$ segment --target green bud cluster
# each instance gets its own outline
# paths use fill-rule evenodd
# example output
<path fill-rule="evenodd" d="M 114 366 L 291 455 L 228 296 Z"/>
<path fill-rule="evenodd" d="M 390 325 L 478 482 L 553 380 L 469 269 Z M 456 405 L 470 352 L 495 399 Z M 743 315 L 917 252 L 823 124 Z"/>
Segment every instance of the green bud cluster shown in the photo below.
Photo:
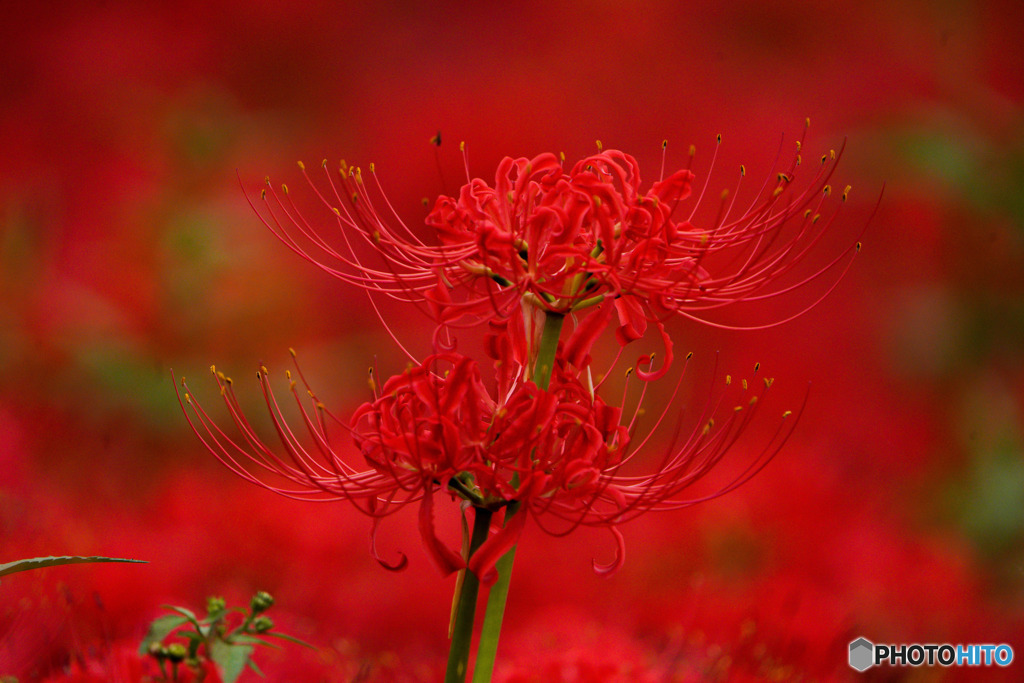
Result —
<path fill-rule="evenodd" d="M 251 598 L 250 606 L 253 614 L 259 614 L 266 611 L 272 607 L 274 603 L 274 599 L 267 591 L 259 591 Z"/>

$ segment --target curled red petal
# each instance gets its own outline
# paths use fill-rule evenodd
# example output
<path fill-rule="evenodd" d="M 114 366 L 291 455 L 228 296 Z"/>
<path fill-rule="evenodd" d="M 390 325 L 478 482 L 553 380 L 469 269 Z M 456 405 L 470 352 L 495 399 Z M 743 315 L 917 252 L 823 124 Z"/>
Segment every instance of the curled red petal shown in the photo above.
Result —
<path fill-rule="evenodd" d="M 694 174 L 688 170 L 679 170 L 663 180 L 658 181 L 653 184 L 648 196 L 655 197 L 661 202 L 668 202 L 673 203 L 678 202 L 688 197 L 691 191 L 691 184 L 694 178 Z"/>
<path fill-rule="evenodd" d="M 463 568 L 465 563 L 462 557 L 443 544 L 437 536 L 434 528 L 433 505 L 433 485 L 427 485 L 420 507 L 419 520 L 419 529 L 424 543 L 429 555 L 442 573 L 446 576 Z"/>
<path fill-rule="evenodd" d="M 660 321 L 654 321 L 661 335 L 666 352 L 666 356 L 660 368 L 654 371 L 649 371 L 643 370 L 641 366 L 650 366 L 653 362 L 653 356 L 649 356 L 641 357 L 637 362 L 637 376 L 646 381 L 657 380 L 664 376 L 668 371 L 674 358 L 673 351 L 673 343 L 664 326 Z"/>
<path fill-rule="evenodd" d="M 616 541 L 616 554 L 614 559 L 610 564 L 604 565 L 599 564 L 596 560 L 592 560 L 594 572 L 600 576 L 605 577 L 609 577 L 615 573 L 623 564 L 625 557 L 625 544 L 623 536 L 616 526 L 608 526 L 609 531 L 612 533 Z"/>
<path fill-rule="evenodd" d="M 468 567 L 484 585 L 491 585 L 497 580 L 498 576 L 495 565 L 500 558 L 517 544 L 525 525 L 527 514 L 526 509 L 520 509 L 515 515 L 505 515 L 506 525 L 490 536 L 476 551 L 469 560 Z"/>
<path fill-rule="evenodd" d="M 625 295 L 615 299 L 614 305 L 621 325 L 616 329 L 615 334 L 621 347 L 643 336 L 647 328 L 647 318 L 641 305 L 635 296 Z"/>
<path fill-rule="evenodd" d="M 370 539 L 372 556 L 384 569 L 397 572 L 402 571 L 408 566 L 408 559 L 404 552 L 399 552 L 400 558 L 396 563 L 392 564 L 384 560 L 379 554 L 376 545 L 376 537 L 381 519 L 380 517 L 374 517 L 372 523 Z"/>
<path fill-rule="evenodd" d="M 580 324 L 576 326 L 564 347 L 564 356 L 568 362 L 577 368 L 584 368 L 590 360 L 590 353 L 597 339 L 605 329 L 611 316 L 612 307 L 606 301 L 595 311 L 586 316 Z"/>

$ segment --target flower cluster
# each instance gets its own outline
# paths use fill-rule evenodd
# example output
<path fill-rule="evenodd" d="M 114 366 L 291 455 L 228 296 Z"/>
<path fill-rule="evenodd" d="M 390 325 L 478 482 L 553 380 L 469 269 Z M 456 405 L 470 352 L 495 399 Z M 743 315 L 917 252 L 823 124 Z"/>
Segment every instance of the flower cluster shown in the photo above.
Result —
<path fill-rule="evenodd" d="M 641 406 L 650 384 L 677 365 L 665 320 L 675 314 L 701 320 L 707 311 L 741 301 L 756 301 L 787 292 L 851 260 L 859 244 L 812 273 L 780 279 L 800 264 L 839 212 L 828 183 L 840 155 L 828 153 L 804 190 L 794 190 L 802 142 L 792 160 L 743 212 L 725 193 L 714 221 L 698 225 L 696 206 L 684 210 L 696 179 L 690 168 L 679 170 L 643 189 L 637 160 L 618 150 L 602 150 L 567 169 L 555 154 L 501 161 L 492 184 L 469 177 L 457 197 L 438 197 L 424 222 L 434 235 L 427 241 L 400 220 L 373 177 L 377 192 L 369 192 L 361 169 L 343 164 L 326 191 L 309 182 L 335 218 L 338 240 L 312 225 L 291 200 L 287 188 L 265 190 L 263 220 L 287 246 L 333 275 L 370 293 L 416 304 L 432 317 L 434 353 L 373 387 L 375 396 L 344 421 L 327 410 L 298 369 L 288 376 L 297 412 L 311 438 L 301 440 L 288 424 L 263 367 L 257 375 L 285 455 L 265 445 L 241 410 L 231 378 L 212 370 L 240 436 L 223 431 L 186 388 L 182 398 L 190 423 L 208 448 L 237 474 L 291 498 L 346 499 L 373 519 L 373 539 L 381 518 L 412 503 L 418 505 L 420 530 L 427 553 L 445 574 L 468 568 L 485 584 L 495 580 L 495 562 L 516 544 L 528 520 L 557 536 L 583 525 L 608 528 L 616 540 L 617 556 L 610 565 L 593 565 L 600 574 L 615 571 L 625 555 L 618 525 L 646 511 L 681 508 L 722 494 L 752 477 L 784 444 L 794 425 L 787 411 L 773 439 L 742 470 L 713 492 L 689 493 L 689 489 L 711 471 L 749 423 L 772 379 L 726 381 L 738 398 L 714 394 L 702 408 L 687 411 L 693 424 L 684 428 L 671 399 L 660 413 L 647 416 Z M 436 534 L 433 509 L 440 494 L 489 515 L 490 531 L 478 546 L 458 552 Z M 608 401 L 605 383 L 627 346 L 654 327 L 666 351 L 657 368 L 654 355 L 643 355 L 628 372 L 622 396 Z M 457 351 L 453 339 L 458 328 L 484 327 L 486 360 Z M 612 331 L 620 349 L 610 368 L 598 372 L 591 357 L 599 339 Z M 653 448 L 652 432 L 662 426 L 675 429 L 670 445 Z M 341 430 L 353 445 L 343 446 L 329 432 Z M 385 567 L 403 569 L 407 557 L 389 564 L 377 555 Z"/>

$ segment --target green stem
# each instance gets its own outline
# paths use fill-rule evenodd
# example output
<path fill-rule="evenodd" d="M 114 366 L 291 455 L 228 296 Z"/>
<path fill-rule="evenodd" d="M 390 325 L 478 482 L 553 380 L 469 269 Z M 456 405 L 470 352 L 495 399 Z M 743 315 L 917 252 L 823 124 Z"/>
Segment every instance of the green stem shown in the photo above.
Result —
<path fill-rule="evenodd" d="M 476 610 L 476 604 L 479 587 L 479 580 L 473 572 L 465 569 L 456 609 L 448 662 L 445 679 L 445 683 L 462 683 L 466 676 Z M 488 537 L 492 511 L 474 506 L 474 523 L 469 552 L 470 557 Z"/>
<path fill-rule="evenodd" d="M 497 648 L 508 596 L 511 575 L 515 559 L 516 547 L 514 546 L 498 560 L 495 566 L 499 576 L 489 590 L 485 614 L 481 630 L 472 683 L 490 683 L 496 658 Z M 550 383 L 558 343 L 565 315 L 547 312 L 534 371 L 534 380 L 539 388 L 546 390 Z M 519 503 L 514 501 L 506 507 L 505 523 L 519 510 Z"/>
<path fill-rule="evenodd" d="M 533 375 L 535 384 L 540 388 L 546 390 L 549 385 L 558 344 L 565 315 L 559 313 L 547 312 L 545 320 Z"/>
<path fill-rule="evenodd" d="M 489 683 L 492 676 L 509 589 L 510 579 L 515 557 L 516 547 L 514 546 L 499 559 L 495 566 L 499 576 L 489 590 L 486 609 L 480 635 L 472 683 Z M 512 503 L 506 509 L 506 520 L 514 514 L 518 508 L 518 503 Z"/>

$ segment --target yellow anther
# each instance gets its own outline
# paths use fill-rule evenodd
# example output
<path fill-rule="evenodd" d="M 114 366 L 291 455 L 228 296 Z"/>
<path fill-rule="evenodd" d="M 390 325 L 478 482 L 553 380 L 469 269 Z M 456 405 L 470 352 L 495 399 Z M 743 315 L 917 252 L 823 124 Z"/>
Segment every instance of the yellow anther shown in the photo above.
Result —
<path fill-rule="evenodd" d="M 667 139 L 664 139 L 662 143 L 662 147 L 663 149 L 667 149 L 668 141 Z"/>
<path fill-rule="evenodd" d="M 720 144 L 722 140 L 722 136 L 723 135 L 719 134 L 717 136 L 717 143 L 719 143 Z"/>
<path fill-rule="evenodd" d="M 288 351 L 292 357 L 292 358 L 296 358 L 297 355 L 295 350 L 293 347 L 289 347 Z"/>
<path fill-rule="evenodd" d="M 688 360 L 692 358 L 693 354 L 693 352 L 691 351 L 689 352 L 688 352 L 686 356 L 686 360 Z"/>
<path fill-rule="evenodd" d="M 754 368 L 754 373 L 755 375 L 758 371 L 760 367 L 760 363 L 758 362 L 756 362 Z"/>
<path fill-rule="evenodd" d="M 745 176 L 745 165 L 740 164 L 742 165 L 740 166 L 741 176 Z"/>
<path fill-rule="evenodd" d="M 795 165 L 797 166 L 801 165 L 802 161 L 802 158 L 800 154 L 796 155 Z"/>
<path fill-rule="evenodd" d="M 465 145 L 466 145 L 465 141 L 460 141 L 459 147 L 460 151 L 461 152 L 465 151 Z"/>
<path fill-rule="evenodd" d="M 285 370 L 285 374 L 287 379 L 291 380 L 292 378 L 290 370 Z"/>
<path fill-rule="evenodd" d="M 286 195 L 289 193 L 288 188 L 286 184 L 282 184 L 281 188 L 283 193 Z"/>
<path fill-rule="evenodd" d="M 374 173 L 375 171 L 375 163 L 370 161 L 369 168 L 370 173 Z"/>
<path fill-rule="evenodd" d="M 216 375 L 216 370 L 215 365 L 211 365 L 209 369 L 212 374 Z"/>
<path fill-rule="evenodd" d="M 856 252 L 860 253 L 858 252 L 861 250 L 862 244 L 861 242 L 857 242 L 855 246 Z"/>
<path fill-rule="evenodd" d="M 691 144 L 689 148 L 689 155 L 690 157 L 694 157 L 696 152 L 695 144 Z"/>
<path fill-rule="evenodd" d="M 331 207 L 333 212 L 339 217 L 341 216 L 341 214 L 340 210 L 336 207 Z"/>
<path fill-rule="evenodd" d="M 830 185 L 825 185 L 823 189 L 824 196 L 829 196 L 831 193 L 831 189 L 832 189 Z"/>
<path fill-rule="evenodd" d="M 297 163 L 299 168 L 304 171 L 305 170 L 305 166 L 304 164 L 300 159 Z"/>
<path fill-rule="evenodd" d="M 796 148 L 797 152 L 800 152 L 802 149 L 802 142 L 799 140 L 797 140 L 796 143 Z"/>
<path fill-rule="evenodd" d="M 724 200 L 723 201 L 727 199 L 729 195 L 729 190 L 724 188 L 721 194 L 721 200 Z"/>
<path fill-rule="evenodd" d="M 323 166 L 321 167 L 326 169 L 328 162 L 327 158 L 323 158 L 321 164 Z"/>
<path fill-rule="evenodd" d="M 732 381 L 731 375 L 727 374 L 725 380 L 726 385 L 731 385 Z"/>
<path fill-rule="evenodd" d="M 770 388 L 774 382 L 774 378 L 765 378 L 764 381 L 765 388 Z"/>
<path fill-rule="evenodd" d="M 266 190 L 265 188 L 261 190 L 261 200 L 265 200 L 266 198 Z"/>
<path fill-rule="evenodd" d="M 601 140 L 597 138 L 596 143 L 596 145 L 599 152 L 603 152 L 603 144 Z"/>
<path fill-rule="evenodd" d="M 787 418 L 792 415 L 792 411 L 791 410 L 787 410 L 782 414 L 783 419 Z"/>
<path fill-rule="evenodd" d="M 852 188 L 852 186 L 851 185 L 847 185 L 844 190 L 842 194 L 842 201 L 846 201 L 850 192 Z"/>
<path fill-rule="evenodd" d="M 749 403 L 750 406 L 754 406 L 757 402 L 758 401 L 758 397 L 756 395 L 751 398 L 751 399 Z"/>
<path fill-rule="evenodd" d="M 267 375 L 269 374 L 269 370 L 263 365 L 261 365 L 260 368 L 261 372 L 265 375 Z"/>

